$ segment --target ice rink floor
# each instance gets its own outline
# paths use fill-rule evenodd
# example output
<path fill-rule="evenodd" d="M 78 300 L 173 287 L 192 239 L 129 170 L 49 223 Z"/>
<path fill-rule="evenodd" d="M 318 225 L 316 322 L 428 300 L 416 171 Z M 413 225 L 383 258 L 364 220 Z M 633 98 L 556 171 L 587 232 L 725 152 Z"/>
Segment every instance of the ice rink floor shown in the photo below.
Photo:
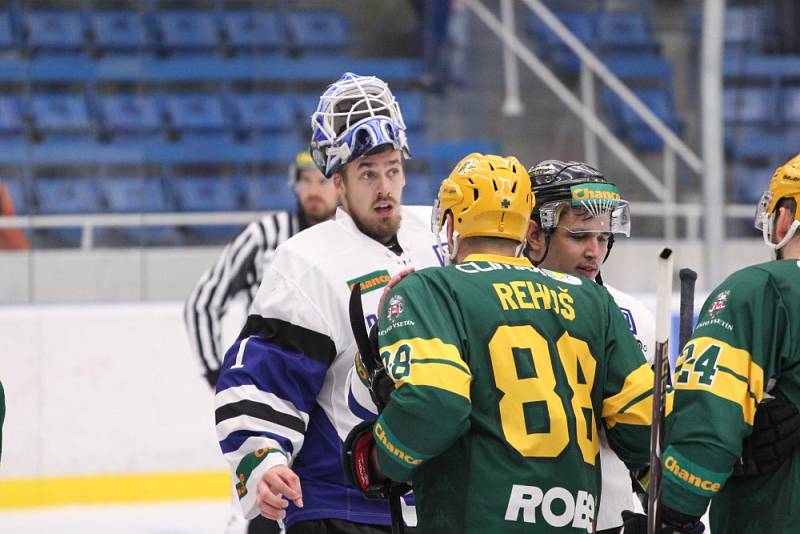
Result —
<path fill-rule="evenodd" d="M 231 502 L 227 500 L 214 500 L 212 501 L 194 501 L 187 503 L 172 503 L 42 508 L 19 511 L 0 511 L 0 534 L 182 534 L 225 534 L 231 514 Z"/>

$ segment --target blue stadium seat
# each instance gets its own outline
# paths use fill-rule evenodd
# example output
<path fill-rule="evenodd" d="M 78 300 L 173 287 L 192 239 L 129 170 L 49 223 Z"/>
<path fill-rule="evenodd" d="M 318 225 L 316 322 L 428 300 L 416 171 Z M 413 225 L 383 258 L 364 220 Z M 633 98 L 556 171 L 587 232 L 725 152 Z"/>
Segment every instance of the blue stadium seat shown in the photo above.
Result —
<path fill-rule="evenodd" d="M 613 120 L 617 125 L 615 129 L 617 134 L 628 137 L 636 148 L 644 150 L 653 150 L 660 149 L 663 145 L 661 138 L 628 106 L 622 102 L 616 95 L 606 88 L 603 99 Z M 673 131 L 680 135 L 682 127 L 682 122 L 675 110 L 671 92 L 660 89 L 634 89 L 634 93 L 640 98 L 645 105 Z"/>
<path fill-rule="evenodd" d="M 218 42 L 218 29 L 212 13 L 197 11 L 164 11 L 157 14 L 157 22 L 162 46 L 169 52 L 192 52 L 207 53 L 212 52 L 216 49 Z"/>
<path fill-rule="evenodd" d="M 0 96 L 0 135 L 8 136 L 11 135 L 21 135 L 25 128 L 22 117 L 21 103 L 17 97 L 11 96 Z"/>
<path fill-rule="evenodd" d="M 101 198 L 110 212 L 117 213 L 148 213 L 173 211 L 174 207 L 165 192 L 160 178 L 152 177 L 114 177 L 98 181 L 98 187 Z M 109 243 L 151 245 L 171 245 L 180 243 L 180 235 L 175 227 L 167 226 L 148 226 L 136 227 L 125 226 L 116 228 L 98 228 L 96 238 L 98 242 L 105 244 Z"/>
<path fill-rule="evenodd" d="M 766 85 L 766 87 L 726 87 L 723 91 L 723 114 L 726 125 L 739 124 L 745 124 L 752 125 L 756 124 L 765 125 L 776 122 L 778 118 L 778 101 L 775 89 Z"/>
<path fill-rule="evenodd" d="M 192 177 L 176 177 L 171 180 L 170 185 L 174 193 L 177 206 L 181 211 L 198 212 L 221 211 L 235 211 L 240 209 L 239 200 L 239 195 L 242 188 L 240 179 L 199 176 Z M 188 233 L 204 241 L 217 242 L 223 242 L 234 236 L 241 227 L 234 225 L 205 225 L 188 227 Z"/>
<path fill-rule="evenodd" d="M 36 178 L 34 188 L 34 194 L 37 202 L 39 214 L 76 214 L 95 213 L 101 210 L 95 183 L 93 179 L 72 178 Z M 69 246 L 78 246 L 81 240 L 82 230 L 78 228 L 53 228 L 47 230 L 45 235 L 61 244 Z"/>
<path fill-rule="evenodd" d="M 586 12 L 595 12 L 604 11 L 606 8 L 606 0 L 546 0 L 543 2 L 551 10 Z M 641 4 L 642 2 L 649 3 L 651 0 L 635 0 Z"/>
<path fill-rule="evenodd" d="M 408 129 L 412 130 L 424 128 L 425 124 L 425 101 L 423 95 L 419 93 L 401 92 L 396 92 L 395 96 L 400 106 L 404 121 Z"/>
<path fill-rule="evenodd" d="M 216 95 L 199 93 L 187 93 L 185 94 L 174 94 L 166 96 L 166 111 L 173 127 L 181 132 L 206 133 L 219 133 L 227 127 L 220 100 Z"/>
<path fill-rule="evenodd" d="M 346 16 L 329 10 L 318 10 L 314 11 L 289 13 L 286 18 L 286 23 L 291 45 L 302 52 L 312 52 L 339 53 L 349 46 L 349 24 Z"/>
<path fill-rule="evenodd" d="M 536 44 L 539 51 L 546 61 L 556 69 L 566 74 L 578 74 L 580 66 L 580 62 L 577 56 L 531 11 L 527 20 L 528 31 Z M 591 11 L 557 11 L 553 12 L 565 26 L 584 44 L 590 48 L 594 48 L 597 37 L 597 26 L 599 15 Z"/>
<path fill-rule="evenodd" d="M 90 16 L 90 23 L 95 47 L 104 52 L 116 52 L 131 53 L 143 51 L 147 48 L 147 39 L 144 18 L 141 14 L 133 11 L 95 11 Z"/>
<path fill-rule="evenodd" d="M 311 115 L 315 112 L 319 102 L 319 94 L 315 93 L 299 93 L 293 95 L 292 99 L 295 116 L 298 120 L 303 121 L 302 124 L 307 125 L 310 121 Z"/>
<path fill-rule="evenodd" d="M 35 179 L 35 192 L 39 213 L 45 214 L 88 213 L 98 213 L 100 206 L 95 181 L 91 179 L 75 178 L 40 178 Z"/>
<path fill-rule="evenodd" d="M 618 77 L 630 85 L 668 88 L 672 88 L 672 65 L 668 60 L 651 54 L 635 54 L 626 53 L 622 54 L 612 54 L 606 57 L 606 66 Z"/>
<path fill-rule="evenodd" d="M 750 6 L 730 6 L 725 9 L 724 43 L 726 55 L 734 57 L 759 52 L 763 49 L 768 26 L 769 14 L 765 6 L 748 5 Z"/>
<path fill-rule="evenodd" d="M 242 131 L 263 131 L 284 132 L 291 131 L 295 125 L 295 118 L 290 97 L 276 93 L 252 93 L 234 95 L 233 102 L 237 125 Z"/>
<path fill-rule="evenodd" d="M 8 50 L 14 48 L 16 45 L 16 39 L 11 24 L 11 18 L 9 13 L 5 12 L 0 14 L 0 50 Z"/>
<path fill-rule="evenodd" d="M 82 50 L 84 42 L 84 31 L 82 15 L 78 12 L 62 11 L 37 11 L 27 12 L 24 17 L 27 36 L 28 47 L 35 52 L 45 51 L 50 52 L 65 52 L 76 53 Z"/>
<path fill-rule="evenodd" d="M 178 209 L 182 211 L 197 211 L 201 212 L 212 211 L 235 211 L 240 208 L 239 203 L 238 188 L 241 184 L 232 179 L 207 176 L 185 176 L 172 178 L 169 185 L 174 191 Z"/>
<path fill-rule="evenodd" d="M 430 154 L 431 172 L 432 176 L 443 178 L 451 172 L 456 163 L 470 153 L 477 152 L 484 154 L 500 154 L 500 146 L 496 141 L 476 138 L 466 138 L 432 143 L 430 147 Z M 413 155 L 414 153 L 414 145 L 409 145 Z"/>
<path fill-rule="evenodd" d="M 100 105 L 105 127 L 115 134 L 152 134 L 158 131 L 160 127 L 160 113 L 157 98 L 153 95 L 119 93 L 100 97 Z"/>
<path fill-rule="evenodd" d="M 741 129 L 732 137 L 730 145 L 731 157 L 734 161 L 741 161 L 751 163 L 771 162 L 773 169 L 776 165 L 784 162 L 797 153 L 797 146 L 800 146 L 800 130 L 793 128 L 785 128 L 773 129 L 755 126 Z"/>
<path fill-rule="evenodd" d="M 753 165 L 741 162 L 732 165 L 731 171 L 732 179 L 731 200 L 736 203 L 749 204 L 753 205 L 758 202 L 765 188 L 765 180 L 773 174 L 775 166 L 771 165 Z"/>
<path fill-rule="evenodd" d="M 435 183 L 427 175 L 414 173 L 406 175 L 406 184 L 403 191 L 403 204 L 408 205 L 415 205 L 432 206 L 437 194 L 436 187 L 440 182 Z"/>
<path fill-rule="evenodd" d="M 247 209 L 258 211 L 269 210 L 291 210 L 295 208 L 297 200 L 294 194 L 288 185 L 286 175 L 278 174 L 279 175 L 256 176 L 248 176 L 244 178 L 244 198 Z"/>
<path fill-rule="evenodd" d="M 160 178 L 152 177 L 112 177 L 98 181 L 98 187 L 99 191 L 109 210 L 116 213 L 140 213 L 165 212 L 174 209 L 166 195 Z"/>
<path fill-rule="evenodd" d="M 271 12 L 253 11 L 243 11 L 239 12 L 225 12 L 223 19 L 223 25 L 229 45 L 238 52 L 258 52 L 279 50 L 283 45 L 283 38 L 278 23 L 277 15 Z"/>
<path fill-rule="evenodd" d="M 654 36 L 654 32 L 649 15 L 640 11 L 615 11 L 604 13 L 600 16 L 597 26 L 597 39 L 599 47 L 605 52 L 627 52 L 659 54 L 660 47 Z"/>
<path fill-rule="evenodd" d="M 781 103 L 784 112 L 781 115 L 786 122 L 794 126 L 800 124 L 800 88 L 796 87 L 789 87 L 783 89 Z"/>
<path fill-rule="evenodd" d="M 36 94 L 32 96 L 31 101 L 34 121 L 37 129 L 45 133 L 80 133 L 89 132 L 91 125 L 87 105 L 83 95 L 61 93 L 63 94 Z"/>

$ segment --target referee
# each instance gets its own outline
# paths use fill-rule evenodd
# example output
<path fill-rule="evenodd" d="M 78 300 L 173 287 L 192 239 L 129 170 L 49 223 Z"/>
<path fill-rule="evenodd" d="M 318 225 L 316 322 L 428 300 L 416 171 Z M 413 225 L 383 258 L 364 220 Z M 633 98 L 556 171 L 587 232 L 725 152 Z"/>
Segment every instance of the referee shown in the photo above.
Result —
<path fill-rule="evenodd" d="M 251 223 L 225 247 L 219 259 L 203 275 L 187 300 L 184 309 L 184 320 L 191 346 L 199 360 L 205 377 L 211 387 L 215 388 L 226 346 L 222 342 L 222 321 L 232 299 L 244 297 L 248 308 L 260 285 L 262 277 L 278 246 L 293 235 L 313 225 L 333 217 L 337 203 L 337 193 L 331 182 L 319 171 L 306 150 L 297 154 L 289 170 L 289 184 L 298 199 L 297 210 L 272 212 L 261 219 Z M 279 532 L 276 523 L 260 516 L 249 524 L 247 534 Z M 233 534 L 235 525 L 229 524 L 228 533 Z"/>

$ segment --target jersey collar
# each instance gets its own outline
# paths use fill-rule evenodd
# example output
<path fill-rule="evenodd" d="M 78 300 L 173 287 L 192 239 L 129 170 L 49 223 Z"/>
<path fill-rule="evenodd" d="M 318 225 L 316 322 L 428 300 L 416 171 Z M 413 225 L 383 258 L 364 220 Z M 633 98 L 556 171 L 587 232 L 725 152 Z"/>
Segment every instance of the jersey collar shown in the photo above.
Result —
<path fill-rule="evenodd" d="M 529 267 L 533 267 L 529 259 L 522 257 L 514 257 L 491 254 L 469 254 L 462 262 L 479 261 L 486 262 L 503 263 L 513 265 Z"/>

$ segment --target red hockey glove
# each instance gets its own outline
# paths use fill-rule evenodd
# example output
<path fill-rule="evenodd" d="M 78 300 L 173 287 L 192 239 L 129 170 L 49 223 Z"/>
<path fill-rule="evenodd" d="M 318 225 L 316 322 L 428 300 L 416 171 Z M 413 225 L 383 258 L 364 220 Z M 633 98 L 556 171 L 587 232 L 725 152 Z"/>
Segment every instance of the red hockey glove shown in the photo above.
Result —
<path fill-rule="evenodd" d="M 395 494 L 403 495 L 411 489 L 409 485 L 392 481 L 376 472 L 372 469 L 370 457 L 374 446 L 374 438 L 372 430 L 375 421 L 363 421 L 351 430 L 344 443 L 343 452 L 343 461 L 345 472 L 351 485 L 364 493 L 367 498 L 387 499 L 391 488 Z"/>

